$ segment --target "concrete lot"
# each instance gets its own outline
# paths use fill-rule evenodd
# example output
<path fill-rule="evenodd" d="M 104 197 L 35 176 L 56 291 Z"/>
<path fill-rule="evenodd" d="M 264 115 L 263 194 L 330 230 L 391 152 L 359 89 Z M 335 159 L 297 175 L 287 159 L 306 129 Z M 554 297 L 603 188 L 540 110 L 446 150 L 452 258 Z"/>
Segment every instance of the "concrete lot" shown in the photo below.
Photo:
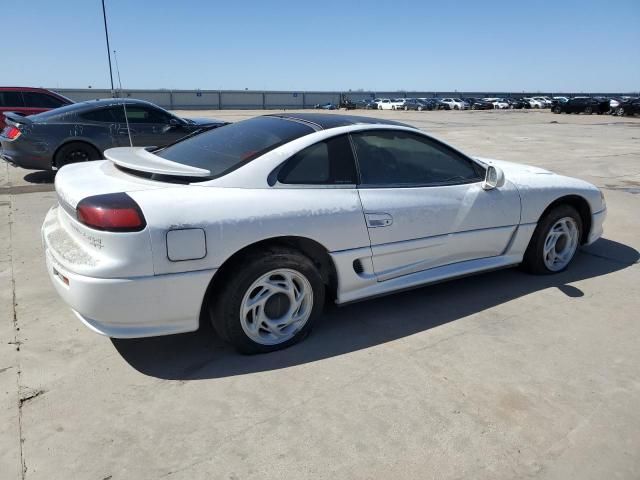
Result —
<path fill-rule="evenodd" d="M 308 340 L 288 350 L 266 356 L 242 357 L 218 341 L 207 326 L 193 334 L 133 341 L 112 341 L 88 331 L 58 299 L 46 275 L 39 231 L 46 210 L 55 202 L 50 175 L 0 165 L 0 392 L 1 396 L 0 477 L 38 479 L 477 479 L 640 479 L 640 180 L 640 119 L 552 114 L 534 111 L 490 112 L 371 112 L 413 124 L 473 154 L 530 163 L 589 180 L 604 189 L 609 209 L 604 238 L 582 252 L 568 271 L 555 276 L 533 277 L 512 269 L 491 273 L 340 308 L 331 307 Z M 265 112 L 215 111 L 178 113 L 237 120 Z"/>

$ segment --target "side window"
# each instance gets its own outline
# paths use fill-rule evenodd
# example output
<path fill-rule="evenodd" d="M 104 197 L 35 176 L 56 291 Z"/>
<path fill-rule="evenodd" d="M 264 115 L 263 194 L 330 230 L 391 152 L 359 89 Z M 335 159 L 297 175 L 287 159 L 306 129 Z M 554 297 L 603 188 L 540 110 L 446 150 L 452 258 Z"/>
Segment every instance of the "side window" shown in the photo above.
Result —
<path fill-rule="evenodd" d="M 97 110 L 86 112 L 81 114 L 81 118 L 89 121 L 93 121 L 107 123 L 111 123 L 116 121 L 115 117 L 113 113 L 113 109 L 109 108 L 103 108 Z"/>
<path fill-rule="evenodd" d="M 24 101 L 21 92 L 5 91 L 4 92 L 0 91 L 0 106 L 5 107 L 24 107 Z"/>
<path fill-rule="evenodd" d="M 482 168 L 460 154 L 438 142 L 425 137 L 408 132 L 387 130 L 354 133 L 352 136 L 356 149 L 357 160 L 360 168 L 361 182 L 364 186 L 418 186 L 443 185 L 476 182 L 482 179 Z"/>
<path fill-rule="evenodd" d="M 46 94 L 37 92 L 23 92 L 26 107 L 35 108 L 57 108 L 66 104 L 62 100 Z"/>
<path fill-rule="evenodd" d="M 156 123 L 165 124 L 169 123 L 169 116 L 163 112 L 151 108 L 132 106 L 126 106 L 126 113 L 129 123 Z"/>
<path fill-rule="evenodd" d="M 327 185 L 350 184 L 357 184 L 355 164 L 349 140 L 345 134 L 310 146 L 291 157 L 278 171 L 278 182 L 286 184 Z"/>

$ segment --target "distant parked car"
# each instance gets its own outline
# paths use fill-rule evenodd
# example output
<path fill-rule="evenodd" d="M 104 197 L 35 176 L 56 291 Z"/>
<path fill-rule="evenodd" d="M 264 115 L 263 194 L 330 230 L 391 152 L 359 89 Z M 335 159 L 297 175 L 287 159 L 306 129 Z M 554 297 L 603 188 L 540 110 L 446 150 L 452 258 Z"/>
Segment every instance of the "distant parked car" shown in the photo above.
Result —
<path fill-rule="evenodd" d="M 509 107 L 509 103 L 503 99 L 501 98 L 489 97 L 482 99 L 485 101 L 492 103 L 495 109 L 508 109 Z"/>
<path fill-rule="evenodd" d="M 424 110 L 433 110 L 437 109 L 438 103 L 437 99 L 431 98 L 418 98 L 417 100 L 421 103 L 423 104 Z"/>
<path fill-rule="evenodd" d="M 529 109 L 531 105 L 527 102 L 521 99 L 514 98 L 510 98 L 506 100 L 509 104 L 509 108 L 514 109 Z"/>
<path fill-rule="evenodd" d="M 363 100 L 359 100 L 355 102 L 356 108 L 359 109 L 377 109 L 377 105 L 374 100 L 364 99 Z"/>
<path fill-rule="evenodd" d="M 49 170 L 58 169 L 70 163 L 101 159 L 105 149 L 129 145 L 129 132 L 134 146 L 164 146 L 172 144 L 185 137 L 227 124 L 219 120 L 180 118 L 148 102 L 131 99 L 104 99 L 76 103 L 36 115 L 25 117 L 12 113 L 6 113 L 7 125 L 0 135 L 3 159 L 25 169 Z"/>
<path fill-rule="evenodd" d="M 26 116 L 40 113 L 74 103 L 73 101 L 63 96 L 51 91 L 39 88 L 19 87 L 0 87 L 0 130 L 6 126 L 3 114 L 7 112 L 14 112 L 20 115 Z"/>
<path fill-rule="evenodd" d="M 334 110 L 338 107 L 331 102 L 327 102 L 325 103 L 321 104 L 317 104 L 313 107 L 317 109 L 330 110 Z"/>
<path fill-rule="evenodd" d="M 562 113 L 582 113 L 589 114 L 596 113 L 600 114 L 608 111 L 608 106 L 607 102 L 602 102 L 594 98 L 586 97 L 574 97 L 563 103 L 558 103 L 554 104 L 552 111 L 557 114 Z"/>
<path fill-rule="evenodd" d="M 537 96 L 532 98 L 542 104 L 542 108 L 551 108 L 552 104 L 552 100 L 547 97 L 543 96 Z"/>
<path fill-rule="evenodd" d="M 615 114 L 619 116 L 629 115 L 640 114 L 640 98 L 634 98 L 619 102 L 618 106 L 616 107 Z"/>
<path fill-rule="evenodd" d="M 545 103 L 541 101 L 534 98 L 528 97 L 524 97 L 523 100 L 529 103 L 531 109 L 532 108 L 538 109 L 542 108 L 545 108 Z"/>
<path fill-rule="evenodd" d="M 394 98 L 396 99 L 392 99 L 391 104 L 392 110 L 402 110 L 406 101 L 406 98 Z"/>
<path fill-rule="evenodd" d="M 393 105 L 391 99 L 385 98 L 381 98 L 377 103 L 379 111 L 380 110 L 392 110 Z"/>
<path fill-rule="evenodd" d="M 470 109 L 475 110 L 490 110 L 494 108 L 493 103 L 477 98 L 464 98 L 463 100 L 470 105 Z"/>
<path fill-rule="evenodd" d="M 466 102 L 459 98 L 454 98 L 448 97 L 450 98 L 443 98 L 440 102 L 446 104 L 453 110 L 465 110 L 470 108 L 470 105 Z"/>
<path fill-rule="evenodd" d="M 406 99 L 402 108 L 404 111 L 410 110 L 415 111 L 432 110 L 434 105 L 422 101 L 418 99 Z"/>

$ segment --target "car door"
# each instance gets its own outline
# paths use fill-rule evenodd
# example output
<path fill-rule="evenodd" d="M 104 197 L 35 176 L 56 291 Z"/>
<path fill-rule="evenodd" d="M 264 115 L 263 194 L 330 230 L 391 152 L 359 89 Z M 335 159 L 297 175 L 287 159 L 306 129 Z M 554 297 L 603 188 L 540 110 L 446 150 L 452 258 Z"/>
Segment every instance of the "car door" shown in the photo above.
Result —
<path fill-rule="evenodd" d="M 118 131 L 118 138 L 121 146 L 129 146 L 129 137 L 127 129 L 127 122 L 131 135 L 131 141 L 134 146 L 163 146 L 172 143 L 188 134 L 184 129 L 184 125 L 181 123 L 173 126 L 170 122 L 172 117 L 167 113 L 159 109 L 144 105 L 137 105 L 131 104 L 126 106 L 126 120 L 125 117 L 125 108 L 117 108 L 114 110 L 116 114 L 119 126 Z"/>
<path fill-rule="evenodd" d="M 459 152 L 423 134 L 400 130 L 384 129 L 359 132 L 351 135 L 360 174 L 359 192 L 370 238 L 375 273 L 379 281 L 458 262 L 501 255 L 505 250 L 520 220 L 520 199 L 516 188 L 509 181 L 499 188 L 485 191 L 482 187 L 484 168 Z"/>

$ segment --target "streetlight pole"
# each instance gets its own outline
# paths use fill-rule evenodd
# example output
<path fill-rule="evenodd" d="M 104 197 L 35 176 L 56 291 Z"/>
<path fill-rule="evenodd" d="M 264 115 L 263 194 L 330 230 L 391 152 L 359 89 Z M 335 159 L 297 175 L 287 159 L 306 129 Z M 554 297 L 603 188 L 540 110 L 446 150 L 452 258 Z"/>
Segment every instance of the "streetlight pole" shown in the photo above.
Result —
<path fill-rule="evenodd" d="M 108 36 L 107 22 L 106 15 L 105 4 L 104 0 L 102 0 L 102 5 L 105 34 L 107 47 L 108 59 L 110 77 L 111 89 L 112 98 L 115 96 L 114 89 L 112 69 L 110 54 L 109 35 Z"/>

